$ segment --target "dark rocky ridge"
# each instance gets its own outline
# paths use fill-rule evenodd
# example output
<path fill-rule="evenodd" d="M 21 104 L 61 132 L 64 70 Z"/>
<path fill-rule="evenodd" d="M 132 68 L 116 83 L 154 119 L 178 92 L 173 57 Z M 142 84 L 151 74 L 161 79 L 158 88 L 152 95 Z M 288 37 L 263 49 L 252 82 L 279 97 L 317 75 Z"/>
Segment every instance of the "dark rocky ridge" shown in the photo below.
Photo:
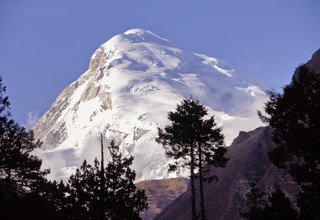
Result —
<path fill-rule="evenodd" d="M 320 49 L 318 49 L 312 56 L 312 57 L 309 61 L 304 64 L 309 70 L 319 75 L 320 75 Z M 292 78 L 297 80 L 298 82 L 299 80 L 300 75 L 299 71 L 295 71 Z"/>
<path fill-rule="evenodd" d="M 307 67 L 311 70 L 318 74 L 320 74 L 320 49 L 318 49 L 312 56 L 311 60 L 309 60 L 306 64 Z"/>
<path fill-rule="evenodd" d="M 267 152 L 274 147 L 271 137 L 271 132 L 269 127 L 261 127 L 249 132 L 240 132 L 239 136 L 235 139 L 229 149 L 228 156 L 230 159 L 226 168 L 212 168 L 211 172 L 216 174 L 220 179 L 215 183 L 210 183 L 205 185 L 205 190 L 206 206 L 208 219 L 213 219 L 217 220 L 224 219 L 239 219 L 238 213 L 244 205 L 245 201 L 245 195 L 249 188 L 249 182 L 257 182 L 261 189 L 267 193 L 273 192 L 274 188 L 279 187 L 292 199 L 298 188 L 289 175 L 278 169 L 269 161 Z M 165 208 L 155 219 L 162 220 L 186 220 L 191 219 L 190 191 L 188 190 Z M 199 203 L 199 198 L 196 198 L 196 203 Z"/>

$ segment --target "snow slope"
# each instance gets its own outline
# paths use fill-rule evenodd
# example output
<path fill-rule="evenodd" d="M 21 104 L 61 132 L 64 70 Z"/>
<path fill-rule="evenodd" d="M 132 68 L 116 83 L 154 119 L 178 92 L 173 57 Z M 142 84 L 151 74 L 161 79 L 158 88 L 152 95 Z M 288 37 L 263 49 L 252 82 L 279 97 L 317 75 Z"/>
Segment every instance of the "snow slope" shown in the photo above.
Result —
<path fill-rule="evenodd" d="M 133 155 L 135 158 L 133 166 L 137 173 L 137 180 L 155 179 L 189 175 L 185 172 L 167 174 L 167 167 L 170 160 L 165 157 L 164 150 L 154 141 L 157 134 L 157 127 L 163 127 L 168 124 L 167 113 L 175 109 L 178 102 L 185 98 L 193 97 L 200 100 L 215 117 L 223 129 L 228 145 L 237 136 L 240 130 L 247 131 L 261 125 L 256 113 L 266 99 L 265 93 L 257 86 L 245 81 L 222 61 L 218 59 L 199 54 L 191 53 L 175 47 L 167 40 L 149 31 L 140 29 L 132 29 L 122 34 L 116 35 L 97 49 L 91 58 L 88 70 L 77 80 L 71 84 L 61 93 L 48 111 L 43 115 L 34 128 L 35 136 L 42 140 L 44 151 L 42 155 L 44 162 L 44 166 L 51 166 L 52 178 L 66 178 L 80 165 L 85 157 L 91 163 L 95 157 L 99 157 L 99 133 L 103 133 L 105 145 L 109 143 L 112 138 L 116 139 L 124 155 Z"/>

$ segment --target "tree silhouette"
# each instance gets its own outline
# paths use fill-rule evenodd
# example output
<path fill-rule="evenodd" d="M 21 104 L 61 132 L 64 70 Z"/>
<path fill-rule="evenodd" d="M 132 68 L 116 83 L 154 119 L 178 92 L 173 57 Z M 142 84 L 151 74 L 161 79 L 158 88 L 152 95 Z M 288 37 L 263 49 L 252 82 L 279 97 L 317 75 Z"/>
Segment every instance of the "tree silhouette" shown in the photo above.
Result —
<path fill-rule="evenodd" d="M 54 210 L 54 215 L 51 214 L 51 216 L 54 216 L 54 219 L 68 219 L 66 213 L 66 211 L 68 208 L 67 194 L 69 190 L 68 188 L 69 187 L 64 184 L 62 180 L 59 183 L 55 181 L 45 181 L 40 184 L 38 188 L 35 192 L 34 194 L 36 195 L 40 195 L 41 199 L 45 201 L 50 208 L 50 213 Z"/>
<path fill-rule="evenodd" d="M 320 190 L 318 184 L 314 184 L 310 185 L 303 184 L 301 187 L 301 191 L 298 195 L 297 200 L 297 204 L 300 209 L 300 219 L 319 219 L 320 202 L 319 201 Z"/>
<path fill-rule="evenodd" d="M 10 119 L 11 114 L 9 110 L 10 103 L 7 96 L 4 95 L 6 88 L 2 82 L 2 78 L 0 78 L 0 181 L 3 183 L 15 185 L 16 189 L 21 191 L 28 190 L 32 190 L 36 186 L 36 182 L 42 180 L 45 175 L 49 173 L 49 170 L 42 171 L 40 168 L 42 163 L 41 159 L 31 154 L 32 151 L 40 147 L 41 145 L 40 141 L 35 141 L 32 131 L 28 131 L 19 125 L 12 119 Z"/>
<path fill-rule="evenodd" d="M 250 220 L 254 220 L 259 219 L 263 220 L 268 219 L 265 207 L 267 205 L 264 199 L 264 198 L 266 194 L 262 192 L 261 191 L 258 187 L 256 183 L 250 183 L 250 188 L 248 193 L 246 193 L 246 206 L 243 208 L 247 210 L 246 211 L 242 211 L 239 213 L 240 217 Z"/>
<path fill-rule="evenodd" d="M 68 199 L 69 207 L 67 207 L 67 212 L 70 219 L 98 219 L 129 220 L 140 219 L 139 214 L 141 211 L 147 208 L 147 199 L 143 190 L 138 190 L 134 184 L 136 173 L 130 167 L 133 161 L 133 156 L 126 158 L 119 152 L 119 148 L 113 140 L 108 148 L 111 158 L 106 167 L 105 167 L 96 159 L 93 166 L 84 161 L 80 169 L 77 169 L 76 173 L 70 177 L 69 184 L 70 189 Z"/>
<path fill-rule="evenodd" d="M 67 207 L 67 214 L 69 219 L 106 219 L 100 216 L 100 212 L 101 207 L 105 207 L 105 213 L 106 211 L 107 203 L 106 199 L 102 200 L 100 192 L 100 180 L 101 180 L 99 176 L 100 172 L 99 167 L 100 164 L 96 158 L 93 166 L 87 163 L 86 159 L 78 170 L 77 169 L 75 174 L 71 175 L 69 182 L 69 196 L 66 198 L 69 204 Z"/>
<path fill-rule="evenodd" d="M 132 164 L 134 158 L 131 156 L 127 158 L 123 158 L 121 153 L 119 153 L 119 146 L 115 145 L 115 141 L 111 141 L 111 145 L 107 147 L 110 154 L 111 159 L 107 165 L 105 170 L 106 178 L 106 188 L 108 192 L 108 196 L 110 204 L 109 210 L 108 214 L 110 218 L 115 220 L 128 219 L 140 219 L 139 214 L 142 211 L 147 208 L 147 199 L 143 190 L 137 189 L 134 183 L 135 177 L 136 176 L 135 171 L 130 168 Z"/>
<path fill-rule="evenodd" d="M 279 190 L 279 189 L 275 191 L 268 197 L 271 205 L 266 207 L 266 212 L 268 213 L 269 219 L 280 220 L 286 219 L 291 220 L 296 220 L 297 218 L 297 211 L 291 206 L 291 202 L 290 201 L 281 190 Z"/>
<path fill-rule="evenodd" d="M 192 219 L 197 219 L 195 195 L 195 186 L 194 182 L 196 177 L 199 177 L 201 219 L 205 220 L 205 206 L 203 185 L 205 181 L 213 180 L 217 180 L 216 175 L 208 175 L 208 165 L 219 167 L 224 167 L 228 159 L 225 157 L 226 149 L 224 146 L 224 138 L 221 132 L 221 128 L 217 127 L 213 116 L 208 119 L 205 119 L 208 113 L 204 106 L 199 104 L 199 101 L 191 99 L 183 100 L 181 104 L 178 105 L 175 112 L 169 112 L 168 117 L 172 124 L 170 126 L 166 126 L 163 130 L 159 128 L 157 142 L 162 144 L 165 150 L 167 156 L 175 159 L 175 163 L 169 166 L 169 171 L 174 171 L 181 167 L 186 167 L 190 169 L 191 195 L 192 215 Z M 196 171 L 199 171 L 198 175 L 194 175 Z"/>
<path fill-rule="evenodd" d="M 263 192 L 261 192 L 256 183 L 250 183 L 250 191 L 246 195 L 246 200 L 247 198 L 245 209 L 247 210 L 244 212 L 239 212 L 240 217 L 250 220 L 281 220 L 285 219 L 292 220 L 297 220 L 297 212 L 291 205 L 290 201 L 281 190 L 277 190 L 271 193 L 268 197 L 268 202 L 265 197 L 267 195 Z"/>
<path fill-rule="evenodd" d="M 301 187 L 301 190 L 298 197 L 298 203 L 303 219 L 320 219 L 320 163 L 320 152 L 319 148 L 320 130 L 320 76 L 309 70 L 307 66 L 303 65 L 297 68 L 290 84 L 284 88 L 283 94 L 273 93 L 270 94 L 270 101 L 266 104 L 265 109 L 268 116 L 264 116 L 260 113 L 261 119 L 270 124 L 273 130 L 273 140 L 278 146 L 269 153 L 270 159 L 277 167 L 288 170 L 291 175 Z"/>
<path fill-rule="evenodd" d="M 0 76 L 0 211 L 2 219 L 37 219 L 40 215 L 47 219 L 55 219 L 55 206 L 48 201 L 44 200 L 42 196 L 44 188 L 42 188 L 48 181 L 44 178 L 49 172 L 49 170 L 40 170 L 42 162 L 37 156 L 31 154 L 33 151 L 41 146 L 40 141 L 35 141 L 32 131 L 28 131 L 23 127 L 16 123 L 11 117 L 9 106 L 10 106 L 9 100 L 7 96 L 5 96 L 6 87 L 2 84 L 2 79 Z"/>

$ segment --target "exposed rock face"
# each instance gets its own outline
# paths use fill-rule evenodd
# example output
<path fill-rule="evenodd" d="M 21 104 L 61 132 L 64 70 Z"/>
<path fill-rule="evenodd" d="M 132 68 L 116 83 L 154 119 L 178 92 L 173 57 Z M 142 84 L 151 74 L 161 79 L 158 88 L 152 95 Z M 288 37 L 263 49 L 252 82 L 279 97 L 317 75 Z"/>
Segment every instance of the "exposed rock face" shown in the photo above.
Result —
<path fill-rule="evenodd" d="M 320 49 L 318 49 L 312 56 L 311 60 L 309 60 L 306 64 L 307 67 L 311 70 L 318 74 L 320 74 Z"/>
<path fill-rule="evenodd" d="M 258 183 L 259 187 L 266 193 L 272 192 L 274 188 L 279 186 L 291 199 L 298 189 L 297 186 L 288 174 L 272 165 L 268 158 L 267 152 L 275 146 L 271 139 L 271 132 L 269 127 L 261 127 L 249 132 L 241 132 L 230 147 L 228 152 L 229 162 L 225 168 L 212 168 L 211 172 L 216 174 L 219 178 L 218 182 L 206 184 L 205 189 L 206 207 L 208 219 L 220 220 L 225 219 L 235 220 L 239 218 L 238 214 L 245 203 L 245 195 L 249 188 L 249 183 L 254 181 Z M 190 191 L 188 190 L 165 208 L 156 218 L 159 220 L 186 220 L 191 219 L 191 212 Z M 199 198 L 196 198 L 196 203 L 199 204 Z"/>
<path fill-rule="evenodd" d="M 313 72 L 319 76 L 320 76 L 320 49 L 318 49 L 312 56 L 310 60 L 304 64 L 311 72 Z M 292 78 L 298 81 L 299 81 L 301 72 L 296 70 L 294 73 Z M 293 81 L 292 82 L 293 84 Z"/>
<path fill-rule="evenodd" d="M 154 218 L 162 209 L 187 190 L 189 180 L 185 178 L 170 178 L 172 179 L 152 180 L 148 180 L 137 183 L 136 186 L 141 189 L 145 190 L 148 201 L 148 210 L 144 211 L 141 215 L 143 220 L 150 220 Z"/>

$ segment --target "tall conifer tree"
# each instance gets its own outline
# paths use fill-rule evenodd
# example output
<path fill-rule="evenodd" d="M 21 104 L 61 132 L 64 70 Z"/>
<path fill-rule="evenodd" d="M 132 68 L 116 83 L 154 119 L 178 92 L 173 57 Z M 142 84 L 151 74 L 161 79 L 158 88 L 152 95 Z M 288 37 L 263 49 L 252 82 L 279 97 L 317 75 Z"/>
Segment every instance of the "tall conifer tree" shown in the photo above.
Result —
<path fill-rule="evenodd" d="M 106 176 L 106 187 L 108 191 L 108 196 L 110 204 L 109 215 L 110 219 L 119 220 L 125 219 L 129 220 L 140 219 L 139 214 L 142 211 L 147 208 L 147 199 L 144 191 L 136 188 L 134 181 L 136 176 L 135 171 L 130 168 L 132 164 L 134 158 L 132 156 L 128 157 L 123 157 L 119 150 L 119 146 L 116 145 L 114 141 L 112 141 L 108 148 L 111 158 L 107 165 L 105 170 Z"/>
<path fill-rule="evenodd" d="M 301 190 L 298 197 L 298 205 L 301 212 L 300 217 L 304 219 L 320 219 L 320 148 L 319 144 L 320 136 L 320 75 L 309 70 L 307 66 L 303 65 L 297 68 L 291 83 L 284 88 L 283 94 L 271 93 L 270 100 L 266 105 L 265 109 L 268 116 L 264 116 L 260 113 L 261 119 L 270 124 L 273 130 L 273 140 L 278 146 L 269 153 L 270 158 L 273 163 L 280 168 L 289 170 L 291 175 L 301 187 Z"/>
<path fill-rule="evenodd" d="M 56 212 L 56 207 L 52 200 L 48 200 L 45 198 L 48 194 L 49 183 L 45 178 L 49 171 L 50 170 L 41 170 L 41 166 L 42 162 L 40 158 L 32 154 L 35 149 L 40 148 L 41 144 L 40 141 L 35 140 L 32 131 L 29 131 L 15 122 L 11 117 L 9 98 L 5 95 L 6 87 L 2 84 L 2 79 L 0 76 L 0 213 L 1 219 L 36 219 L 40 216 L 47 219 L 57 219 Z"/>
<path fill-rule="evenodd" d="M 111 159 L 105 167 L 96 159 L 93 166 L 84 161 L 83 165 L 77 170 L 75 174 L 70 177 L 69 184 L 70 190 L 68 200 L 70 207 L 67 212 L 70 219 L 95 219 L 99 220 L 103 219 L 124 220 L 131 220 L 140 219 L 139 214 L 142 211 L 147 208 L 147 199 L 144 191 L 136 188 L 134 181 L 136 176 L 135 171 L 130 168 L 134 159 L 132 156 L 127 158 L 122 156 L 118 147 L 113 140 L 108 148 Z M 101 142 L 101 159 L 103 160 L 103 142 Z"/>
<path fill-rule="evenodd" d="M 245 211 L 240 212 L 240 217 L 250 220 L 281 220 L 285 219 L 290 220 L 297 220 L 297 212 L 291 205 L 290 201 L 281 190 L 277 189 L 268 196 L 268 201 L 264 192 L 261 192 L 257 185 L 254 183 L 250 183 L 250 191 L 246 195 L 246 200 L 247 198 L 246 204 Z"/>
<path fill-rule="evenodd" d="M 205 176 L 208 166 L 211 165 L 218 167 L 224 167 L 228 159 L 225 157 L 226 149 L 224 146 L 224 138 L 221 132 L 221 128 L 217 127 L 213 116 L 208 119 L 205 119 L 208 113 L 204 106 L 198 103 L 200 102 L 192 99 L 182 100 L 182 103 L 178 105 L 175 112 L 171 112 L 167 115 L 172 125 L 166 126 L 163 130 L 159 128 L 157 141 L 163 145 L 167 156 L 175 159 L 175 163 L 170 165 L 169 171 L 174 171 L 178 168 L 182 167 L 186 167 L 190 169 L 191 195 L 192 215 L 192 219 L 197 219 L 198 215 L 196 210 L 195 191 L 195 178 L 199 176 L 200 196 L 200 210 L 201 219 L 205 220 L 205 202 L 203 185 L 205 181 L 210 180 L 217 179 L 217 176 Z M 197 170 L 199 172 L 198 176 L 194 175 Z"/>

